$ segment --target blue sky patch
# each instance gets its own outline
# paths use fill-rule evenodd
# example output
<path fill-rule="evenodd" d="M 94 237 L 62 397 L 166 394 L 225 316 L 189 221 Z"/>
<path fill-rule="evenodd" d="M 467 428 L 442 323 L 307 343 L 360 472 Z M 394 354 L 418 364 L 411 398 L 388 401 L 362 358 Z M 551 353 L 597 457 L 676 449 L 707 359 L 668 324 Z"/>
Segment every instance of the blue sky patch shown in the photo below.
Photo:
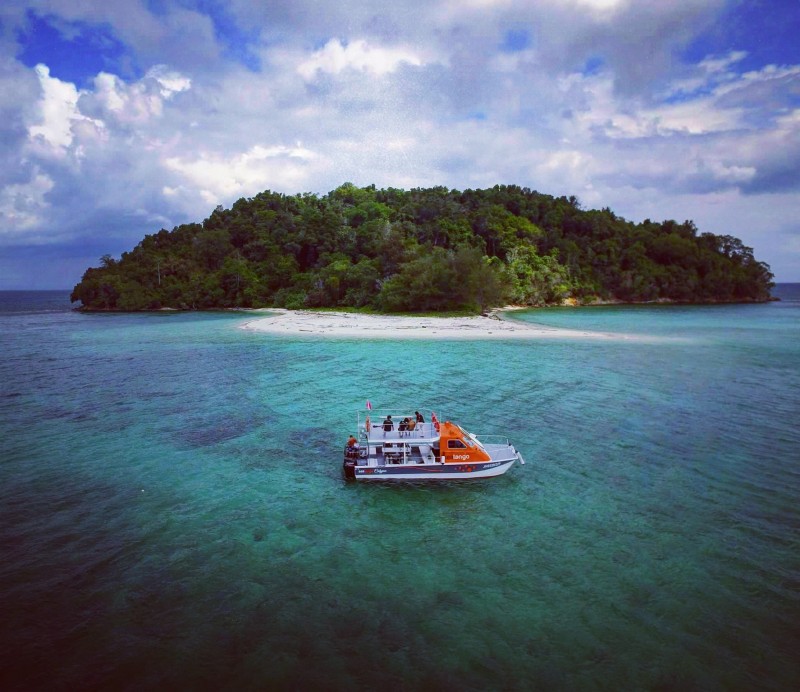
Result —
<path fill-rule="evenodd" d="M 503 41 L 500 47 L 503 52 L 511 53 L 520 52 L 530 47 L 531 42 L 529 33 L 525 30 L 509 30 L 504 34 Z"/>
<path fill-rule="evenodd" d="M 727 10 L 721 14 L 712 28 L 699 36 L 687 47 L 682 56 L 688 63 L 698 62 L 709 56 L 725 55 L 731 51 L 745 51 L 749 55 L 737 64 L 739 73 L 760 69 L 769 64 L 783 65 L 800 63 L 800 41 L 797 36 L 800 25 L 800 2 L 796 0 L 772 0 L 765 2 L 731 3 Z"/>
<path fill-rule="evenodd" d="M 593 75 L 598 73 L 603 65 L 605 61 L 601 57 L 597 56 L 593 56 L 587 59 L 582 69 L 582 74 L 587 75 Z"/>
<path fill-rule="evenodd" d="M 109 27 L 55 19 L 49 16 L 41 17 L 29 10 L 26 28 L 18 33 L 17 39 L 21 48 L 17 57 L 25 66 L 32 67 L 41 62 L 50 67 L 50 74 L 56 78 L 74 83 L 79 87 L 86 87 L 100 71 L 111 72 L 127 78 L 142 76 L 125 47 L 113 34 Z"/>

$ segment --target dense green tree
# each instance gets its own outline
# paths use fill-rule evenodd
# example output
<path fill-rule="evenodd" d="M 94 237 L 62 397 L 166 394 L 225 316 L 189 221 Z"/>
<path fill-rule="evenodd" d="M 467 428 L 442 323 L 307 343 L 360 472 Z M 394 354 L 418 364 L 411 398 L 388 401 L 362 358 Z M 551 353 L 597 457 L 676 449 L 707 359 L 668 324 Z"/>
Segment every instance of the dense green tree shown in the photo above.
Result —
<path fill-rule="evenodd" d="M 182 308 L 351 306 L 395 310 L 481 310 L 508 300 L 530 305 L 558 303 L 569 297 L 585 302 L 598 299 L 700 301 L 767 301 L 773 278 L 768 266 L 754 258 L 752 249 L 730 235 L 699 234 L 691 220 L 631 223 L 607 209 L 585 211 L 575 196 L 552 197 L 522 187 L 498 185 L 488 189 L 459 191 L 441 187 L 413 190 L 361 188 L 347 182 L 323 197 L 314 194 L 286 195 L 267 190 L 250 199 L 238 199 L 229 210 L 219 206 L 204 221 L 146 235 L 137 246 L 117 259 L 104 254 L 99 267 L 88 269 L 72 293 L 72 300 L 94 310 L 147 310 L 162 307 Z"/>
<path fill-rule="evenodd" d="M 447 251 L 442 248 L 435 247 L 405 263 L 399 271 L 383 283 L 379 296 L 379 306 L 386 311 L 431 311 L 451 309 L 460 305 L 453 305 L 457 299 L 454 294 L 457 283 L 457 276 L 453 262 L 452 251 Z"/>
<path fill-rule="evenodd" d="M 542 305 L 557 303 L 570 296 L 569 270 L 558 262 L 556 249 L 541 257 L 531 245 L 523 245 L 513 249 L 509 257 L 508 268 L 512 278 L 512 300 L 516 303 L 528 305 Z"/>
<path fill-rule="evenodd" d="M 496 258 L 485 257 L 482 252 L 475 247 L 464 245 L 456 249 L 452 257 L 452 261 L 456 277 L 453 307 L 464 307 L 481 311 L 504 302 L 509 293 L 509 281 L 502 262 Z"/>

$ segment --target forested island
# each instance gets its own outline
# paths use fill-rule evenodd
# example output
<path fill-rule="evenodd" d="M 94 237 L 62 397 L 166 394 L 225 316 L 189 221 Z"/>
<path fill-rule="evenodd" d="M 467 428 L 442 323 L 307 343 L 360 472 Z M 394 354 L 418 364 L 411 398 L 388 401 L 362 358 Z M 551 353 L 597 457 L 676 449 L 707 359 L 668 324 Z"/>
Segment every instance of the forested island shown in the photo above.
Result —
<path fill-rule="evenodd" d="M 147 236 L 118 260 L 104 255 L 100 267 L 88 269 L 70 296 L 86 310 L 142 311 L 169 308 L 192 310 L 227 308 L 283 307 L 288 308 L 351 307 L 387 312 L 478 311 L 509 303 L 534 306 L 569 303 L 624 302 L 745 302 L 769 300 L 773 276 L 768 265 L 755 259 L 751 249 L 732 236 L 700 233 L 691 221 L 629 222 L 608 210 L 583 210 L 576 197 L 555 197 L 516 186 L 498 185 L 490 189 L 457 191 L 442 187 L 413 190 L 362 188 L 346 183 L 324 196 L 308 193 L 289 195 L 267 191 L 248 199 L 239 199 L 229 210 L 218 206 L 204 222 L 185 224 Z"/>

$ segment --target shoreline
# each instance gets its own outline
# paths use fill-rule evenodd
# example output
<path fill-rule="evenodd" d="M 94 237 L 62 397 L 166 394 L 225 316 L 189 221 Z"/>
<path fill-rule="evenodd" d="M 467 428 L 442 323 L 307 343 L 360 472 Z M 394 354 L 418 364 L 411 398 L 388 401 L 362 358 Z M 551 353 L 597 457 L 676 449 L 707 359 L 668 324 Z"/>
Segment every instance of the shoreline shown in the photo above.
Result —
<path fill-rule="evenodd" d="M 460 340 L 545 339 L 564 339 L 643 342 L 652 341 L 651 337 L 635 335 L 577 330 L 536 325 L 503 317 L 504 313 L 523 308 L 509 306 L 504 308 L 493 310 L 486 316 L 444 317 L 424 317 L 381 315 L 328 311 L 269 309 L 269 315 L 248 321 L 240 326 L 241 329 L 274 335 L 291 336 L 351 338 L 360 339 L 429 339 L 433 340 L 452 339 Z"/>
<path fill-rule="evenodd" d="M 568 298 L 558 302 L 533 305 L 514 305 L 492 308 L 489 314 L 518 310 L 529 309 L 610 307 L 619 306 L 692 306 L 739 305 L 764 304 L 783 300 L 778 296 L 771 296 L 765 299 L 708 300 L 704 301 L 682 301 L 666 298 L 662 298 L 646 301 L 629 301 L 613 298 L 584 301 L 572 298 Z M 228 311 L 251 312 L 276 312 L 288 309 L 267 307 L 216 307 L 194 308 L 182 304 L 178 307 L 171 306 L 126 310 L 115 307 L 109 308 L 88 307 L 84 305 L 69 308 L 71 311 L 81 313 L 151 313 L 168 312 L 221 312 Z M 301 310 L 289 310 L 289 312 L 315 312 L 314 308 Z M 55 291 L 5 291 L 5 293 L 28 292 L 61 292 Z M 796 285 L 788 282 L 781 285 Z"/>

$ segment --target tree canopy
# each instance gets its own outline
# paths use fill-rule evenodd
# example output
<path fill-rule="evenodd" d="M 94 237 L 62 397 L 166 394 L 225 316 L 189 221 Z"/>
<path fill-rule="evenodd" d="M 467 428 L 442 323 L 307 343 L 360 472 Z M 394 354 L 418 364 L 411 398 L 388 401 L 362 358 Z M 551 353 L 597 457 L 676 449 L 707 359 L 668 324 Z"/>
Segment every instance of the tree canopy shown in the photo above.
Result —
<path fill-rule="evenodd" d="M 526 305 L 558 304 L 569 298 L 581 304 L 599 300 L 703 302 L 765 301 L 770 297 L 773 276 L 768 265 L 755 259 L 752 249 L 733 236 L 699 233 L 692 221 L 629 222 L 608 210 L 583 210 L 575 197 L 554 197 L 516 186 L 497 185 L 490 189 L 457 191 L 441 187 L 413 190 L 362 188 L 346 183 L 322 197 L 309 193 L 289 195 L 268 191 L 235 202 L 229 210 L 218 206 L 204 222 L 185 224 L 147 236 L 118 260 L 105 255 L 100 267 L 88 269 L 70 297 L 89 310 L 210 309 L 244 307 L 362 307 L 385 311 L 481 310 L 509 302 Z"/>

